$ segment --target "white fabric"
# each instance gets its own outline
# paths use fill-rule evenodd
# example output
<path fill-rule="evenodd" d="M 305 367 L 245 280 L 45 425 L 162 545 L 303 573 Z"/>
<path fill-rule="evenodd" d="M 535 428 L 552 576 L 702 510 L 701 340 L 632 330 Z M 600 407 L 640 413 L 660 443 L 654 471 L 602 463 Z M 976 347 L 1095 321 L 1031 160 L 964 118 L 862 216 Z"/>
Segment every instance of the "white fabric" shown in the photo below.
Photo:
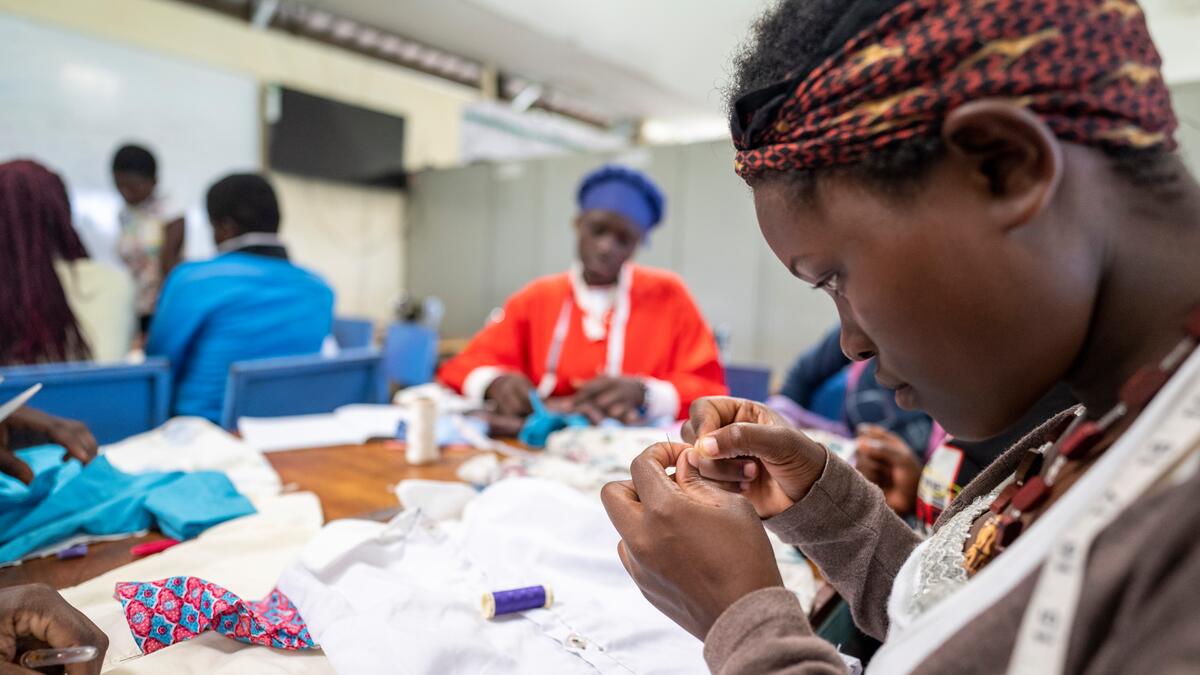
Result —
<path fill-rule="evenodd" d="M 1200 349 L 1191 355 L 1132 425 L 1077 482 L 1017 539 L 996 562 L 985 567 L 960 589 L 924 613 L 905 629 L 889 631 L 888 639 L 874 657 L 867 671 L 881 673 L 910 672 L 948 639 L 1010 592 L 1042 563 L 1051 547 L 1119 473 L 1131 454 L 1160 426 L 1172 407 L 1192 387 L 1200 385 Z M 892 594 L 912 586 L 906 583 L 893 585 Z M 908 561 L 902 569 L 912 568 Z"/>
<path fill-rule="evenodd" d="M 323 341 L 319 352 L 322 357 L 329 358 L 333 358 L 340 354 L 342 350 L 338 344 L 335 336 L 331 334 L 326 336 Z"/>
<path fill-rule="evenodd" d="M 405 509 L 418 509 L 435 520 L 460 519 L 466 506 L 479 494 L 471 487 L 461 482 L 415 479 L 408 479 L 396 484 L 395 494 Z M 495 461 L 494 455 L 482 455 L 491 458 Z"/>
<path fill-rule="evenodd" d="M 421 385 L 413 386 L 396 392 L 393 398 L 393 403 L 402 406 L 409 406 L 415 401 L 421 399 L 431 399 L 435 401 L 440 414 L 462 414 L 474 411 L 480 407 L 478 403 L 474 403 L 445 386 L 434 382 Z"/>
<path fill-rule="evenodd" d="M 137 327 L 135 313 L 135 288 L 133 280 L 124 269 L 88 259 L 73 261 L 56 261 L 55 269 L 68 303 L 91 350 L 92 360 L 103 363 L 119 362 L 128 355 Z"/>
<path fill-rule="evenodd" d="M 495 454 L 482 454 L 461 463 L 455 473 L 458 478 L 468 484 L 479 486 L 487 486 L 499 480 L 502 476 L 500 461 Z"/>
<path fill-rule="evenodd" d="M 406 410 L 400 406 L 381 404 L 355 404 L 341 407 L 331 413 L 264 418 L 241 417 L 238 421 L 238 429 L 246 443 L 263 452 L 273 452 L 315 447 L 325 447 L 341 445 L 358 445 L 372 438 L 394 438 L 400 421 L 406 419 Z"/>
<path fill-rule="evenodd" d="M 670 382 L 649 377 L 642 377 L 642 381 L 646 388 L 645 405 L 646 410 L 645 418 L 649 420 L 659 420 L 666 418 L 673 420 L 679 416 L 680 398 L 676 387 Z"/>
<path fill-rule="evenodd" d="M 261 497 L 278 495 L 282 489 L 279 475 L 259 451 L 205 419 L 193 417 L 178 417 L 169 420 L 159 428 L 101 448 L 101 452 L 115 468 L 128 473 L 152 471 L 219 471 L 225 473 L 239 492 L 248 497 Z"/>
<path fill-rule="evenodd" d="M 332 414 L 314 414 L 267 418 L 242 417 L 238 419 L 238 431 L 247 443 L 258 450 L 265 453 L 294 450 L 305 448 L 360 444 L 365 440 L 359 431 L 342 423 Z"/>
<path fill-rule="evenodd" d="M 365 441 L 371 438 L 395 438 L 399 424 L 403 420 L 408 419 L 408 412 L 405 407 L 385 404 L 351 404 L 337 408 L 333 414 L 337 420 L 353 430 Z"/>
<path fill-rule="evenodd" d="M 853 466 L 856 464 L 857 443 L 856 439 L 844 437 L 822 429 L 802 428 L 803 433 L 812 440 L 823 446 L 832 453 Z"/>
<path fill-rule="evenodd" d="M 927 610 L 969 582 L 964 563 L 964 548 L 972 526 L 976 519 L 985 512 L 1004 487 L 1011 483 L 1010 479 L 998 485 L 987 494 L 978 497 L 941 527 L 943 534 L 925 541 L 911 554 L 895 578 L 888 605 L 889 631 L 902 632 Z"/>
<path fill-rule="evenodd" d="M 624 371 L 624 358 L 627 327 L 631 311 L 631 292 L 633 280 L 633 268 L 632 264 L 626 264 L 620 269 L 616 303 L 613 312 L 607 346 L 606 374 L 613 377 L 621 375 Z"/>
<path fill-rule="evenodd" d="M 109 637 L 110 645 L 104 661 L 104 672 L 117 674 L 168 673 L 179 675 L 218 673 L 290 673 L 306 675 L 331 675 L 334 671 L 321 651 L 291 652 L 243 644 L 211 632 L 146 656 L 139 654 L 118 601 L 113 598 L 115 584 L 120 581 L 150 581 L 177 575 L 194 575 L 219 584 L 244 598 L 256 600 L 265 596 L 275 585 L 281 571 L 296 557 L 304 544 L 321 528 L 322 516 L 319 501 L 310 493 L 298 493 L 255 500 L 256 514 L 218 525 L 192 540 L 106 573 L 85 583 L 62 591 L 63 597 L 89 617 Z"/>
<path fill-rule="evenodd" d="M 597 492 L 603 482 L 629 478 L 630 463 L 649 446 L 669 440 L 680 442 L 679 432 L 671 433 L 662 429 L 650 427 L 614 427 L 594 426 L 590 427 L 569 427 L 548 435 L 545 453 L 531 461 L 549 457 L 556 457 L 594 469 Z"/>
<path fill-rule="evenodd" d="M 571 301 L 579 305 L 584 315 L 584 331 L 587 338 L 597 341 L 604 338 L 603 322 L 604 314 L 596 315 L 599 305 L 607 302 L 596 298 L 584 281 L 581 267 L 578 263 L 572 267 L 569 277 L 572 287 L 572 299 L 565 304 L 556 325 L 552 343 L 547 360 L 546 374 L 539 386 L 539 392 L 544 397 L 549 395 L 549 391 L 543 391 L 542 385 L 553 387 L 549 382 L 555 379 L 562 345 L 565 339 Z M 604 374 L 615 377 L 622 374 L 623 370 L 626 330 L 630 314 L 633 265 L 627 264 L 620 269 L 613 302 L 609 306 L 613 314 L 607 331 L 608 337 L 606 361 Z"/>
<path fill-rule="evenodd" d="M 564 429 L 550 435 L 544 452 L 506 459 L 502 465 L 491 455 L 471 460 L 461 465 L 458 474 L 460 478 L 476 485 L 487 485 L 506 478 L 521 477 L 537 478 L 568 486 L 597 500 L 604 483 L 630 479 L 630 464 L 646 447 L 667 440 L 679 442 L 678 427 L 671 433 L 658 428 L 617 427 L 577 427 Z M 795 594 L 806 609 L 810 608 L 817 592 L 816 581 L 808 563 L 793 547 L 785 545 L 773 534 L 768 532 L 785 586 Z"/>
<path fill-rule="evenodd" d="M 581 263 L 575 262 L 570 269 L 571 284 L 575 303 L 580 309 L 583 315 L 582 327 L 585 335 L 590 342 L 597 342 L 603 340 L 607 334 L 605 319 L 616 303 L 618 288 L 616 284 L 601 286 L 588 286 L 583 277 L 583 269 Z"/>
<path fill-rule="evenodd" d="M 442 674 L 543 672 L 548 673 L 703 673 L 702 643 L 679 628 L 646 601 L 614 555 L 618 536 L 597 500 L 556 484 L 529 480 L 507 480 L 492 486 L 468 506 L 461 524 L 438 524 L 417 511 L 407 511 L 387 525 L 361 521 L 339 521 L 327 525 L 280 580 L 280 588 L 296 602 L 312 633 L 340 673 L 438 673 Z M 491 621 L 480 616 L 480 596 L 485 592 L 539 584 L 553 587 L 555 605 Z"/>

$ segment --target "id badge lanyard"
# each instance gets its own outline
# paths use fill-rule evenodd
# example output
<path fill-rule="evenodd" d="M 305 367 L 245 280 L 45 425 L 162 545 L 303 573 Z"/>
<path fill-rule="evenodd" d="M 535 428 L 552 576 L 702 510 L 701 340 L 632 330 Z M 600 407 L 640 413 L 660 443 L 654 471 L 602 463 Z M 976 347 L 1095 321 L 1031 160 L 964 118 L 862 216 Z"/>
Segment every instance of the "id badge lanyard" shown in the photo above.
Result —
<path fill-rule="evenodd" d="M 620 375 L 623 363 L 626 331 L 630 313 L 630 291 L 632 279 L 632 265 L 624 265 L 620 271 L 616 298 L 609 330 L 605 370 L 605 374 L 611 376 Z M 574 292 L 564 302 L 557 318 L 545 364 L 545 371 L 537 386 L 537 391 L 540 398 L 548 398 L 556 388 L 558 383 L 557 371 L 560 364 L 564 344 L 569 331 L 572 309 L 575 303 Z M 573 292 L 576 280 L 572 277 Z"/>

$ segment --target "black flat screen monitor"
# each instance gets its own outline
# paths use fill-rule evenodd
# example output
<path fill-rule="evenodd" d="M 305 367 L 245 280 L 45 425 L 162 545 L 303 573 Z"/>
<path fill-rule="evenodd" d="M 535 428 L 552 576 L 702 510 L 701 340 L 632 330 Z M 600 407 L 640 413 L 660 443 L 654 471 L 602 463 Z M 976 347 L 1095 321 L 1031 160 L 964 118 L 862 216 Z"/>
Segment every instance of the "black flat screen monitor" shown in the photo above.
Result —
<path fill-rule="evenodd" d="M 268 94 L 279 98 L 273 103 L 278 105 L 269 128 L 269 163 L 273 170 L 305 176 L 364 185 L 405 187 L 404 142 L 405 122 L 404 118 L 347 104 L 279 86 L 276 91 Z"/>

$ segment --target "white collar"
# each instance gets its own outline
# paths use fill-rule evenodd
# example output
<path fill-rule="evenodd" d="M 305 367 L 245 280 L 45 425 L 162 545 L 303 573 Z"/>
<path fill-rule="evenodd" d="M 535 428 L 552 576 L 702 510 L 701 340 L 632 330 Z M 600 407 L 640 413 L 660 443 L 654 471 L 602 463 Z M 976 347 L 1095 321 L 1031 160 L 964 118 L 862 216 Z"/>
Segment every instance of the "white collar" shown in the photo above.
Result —
<path fill-rule="evenodd" d="M 626 273 L 629 263 L 623 265 L 618 276 L 618 283 L 600 286 L 588 285 L 583 275 L 583 267 L 578 261 L 571 266 L 570 275 L 574 303 L 580 308 L 583 315 L 582 323 L 585 335 L 592 342 L 603 340 L 607 333 L 605 319 L 616 304 L 623 286 L 627 291 Z"/>
<path fill-rule="evenodd" d="M 217 248 L 219 253 L 223 254 L 240 250 L 245 248 L 259 246 L 266 246 L 283 247 L 284 245 L 277 233 L 255 232 L 248 232 L 224 241 Z"/>

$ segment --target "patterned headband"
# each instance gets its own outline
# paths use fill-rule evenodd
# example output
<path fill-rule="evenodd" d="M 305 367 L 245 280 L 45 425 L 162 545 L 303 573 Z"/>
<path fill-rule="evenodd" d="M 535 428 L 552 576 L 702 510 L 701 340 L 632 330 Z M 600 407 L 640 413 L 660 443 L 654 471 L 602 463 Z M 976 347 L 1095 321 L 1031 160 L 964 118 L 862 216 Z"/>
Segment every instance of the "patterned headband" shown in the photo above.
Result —
<path fill-rule="evenodd" d="M 747 180 L 768 171 L 785 172 L 851 165 L 869 154 L 909 139 L 937 133 L 946 114 L 959 105 L 986 97 L 1013 100 L 1040 116 L 1060 139 L 1088 145 L 1143 149 L 1158 147 L 1173 149 L 1176 122 L 1160 70 L 1161 59 L 1152 42 L 1140 7 L 1132 0 L 907 0 L 887 12 L 812 70 L 794 79 L 743 96 L 735 105 L 731 122 L 738 174 Z"/>

